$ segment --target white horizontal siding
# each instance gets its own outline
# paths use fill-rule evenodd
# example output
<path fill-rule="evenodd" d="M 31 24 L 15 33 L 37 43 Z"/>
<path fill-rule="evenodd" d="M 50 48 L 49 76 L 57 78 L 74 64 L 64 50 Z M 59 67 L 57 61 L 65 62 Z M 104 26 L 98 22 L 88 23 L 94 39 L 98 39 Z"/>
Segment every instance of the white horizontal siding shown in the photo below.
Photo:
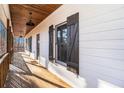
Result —
<path fill-rule="evenodd" d="M 36 43 L 35 45 L 36 41 L 36 35 L 33 35 L 32 38 L 32 51 L 31 55 L 35 60 L 36 56 Z"/>
<path fill-rule="evenodd" d="M 81 69 L 80 74 L 84 77 L 88 79 L 87 82 L 87 87 L 99 87 L 99 79 L 110 83 L 111 84 L 121 87 L 124 87 L 124 61 L 124 42 L 124 25 L 123 27 L 124 21 L 124 15 L 123 10 L 124 12 L 124 6 L 120 6 L 109 10 L 102 14 L 102 13 L 95 16 L 92 14 L 90 19 L 85 20 L 81 19 L 80 22 L 80 30 L 81 28 L 80 35 L 80 67 Z M 112 6 L 110 4 L 110 7 L 115 7 L 114 5 Z M 100 9 L 99 7 L 100 11 L 102 11 L 101 7 Z"/>
<path fill-rule="evenodd" d="M 48 65 L 48 45 L 49 47 L 48 38 L 49 40 L 48 33 L 48 29 L 50 25 L 56 25 L 62 22 L 66 21 L 66 18 L 71 15 L 77 12 L 79 12 L 79 48 L 80 52 L 79 57 L 79 76 L 83 78 L 84 79 L 83 81 L 72 75 L 68 73 L 68 71 L 62 69 L 56 66 L 49 65 L 51 70 L 52 70 L 57 73 L 60 77 L 64 78 L 69 82 L 73 83 L 75 86 L 80 87 L 100 87 L 104 85 L 111 87 L 117 86 L 118 87 L 124 87 L 124 35 L 124 5 L 62 5 L 62 6 L 49 16 L 28 34 L 27 37 L 28 37 L 33 34 L 34 35 L 39 32 L 41 37 L 40 42 L 41 42 L 40 47 L 40 56 L 43 61 L 40 62 L 46 66 L 47 63 Z M 75 83 L 76 81 L 78 82 L 82 82 L 82 84 Z M 70 76 L 73 78 L 66 78 Z"/>

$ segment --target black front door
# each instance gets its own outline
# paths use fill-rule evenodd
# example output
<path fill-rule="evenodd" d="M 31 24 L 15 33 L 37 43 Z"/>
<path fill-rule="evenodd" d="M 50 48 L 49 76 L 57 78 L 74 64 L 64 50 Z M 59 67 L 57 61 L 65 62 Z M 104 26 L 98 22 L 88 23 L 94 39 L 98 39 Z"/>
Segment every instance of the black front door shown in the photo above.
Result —
<path fill-rule="evenodd" d="M 57 60 L 62 62 L 66 63 L 67 57 L 67 26 L 65 23 L 64 25 L 57 27 Z"/>
<path fill-rule="evenodd" d="M 36 56 L 37 60 L 39 58 L 40 48 L 40 34 L 37 34 L 36 39 L 36 45 L 37 45 L 36 49 L 37 51 Z"/>

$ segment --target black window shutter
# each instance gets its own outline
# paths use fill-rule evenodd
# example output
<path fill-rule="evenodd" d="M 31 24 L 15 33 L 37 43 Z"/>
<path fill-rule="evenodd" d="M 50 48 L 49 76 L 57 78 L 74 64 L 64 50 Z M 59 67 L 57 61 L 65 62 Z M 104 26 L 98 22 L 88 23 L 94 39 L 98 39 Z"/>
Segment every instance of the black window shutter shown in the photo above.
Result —
<path fill-rule="evenodd" d="M 70 70 L 78 74 L 79 74 L 79 13 L 77 13 L 68 17 L 67 18 L 67 24 L 68 36 L 68 40 L 67 55 L 67 66 L 68 70 Z"/>
<path fill-rule="evenodd" d="M 53 26 L 52 24 L 50 27 L 49 25 L 49 60 L 53 60 L 54 59 L 53 56 L 53 29 L 54 31 Z"/>
<path fill-rule="evenodd" d="M 30 52 L 32 52 L 32 37 L 30 37 Z"/>
<path fill-rule="evenodd" d="M 29 37 L 28 40 L 28 48 L 31 53 L 32 51 L 32 37 Z"/>

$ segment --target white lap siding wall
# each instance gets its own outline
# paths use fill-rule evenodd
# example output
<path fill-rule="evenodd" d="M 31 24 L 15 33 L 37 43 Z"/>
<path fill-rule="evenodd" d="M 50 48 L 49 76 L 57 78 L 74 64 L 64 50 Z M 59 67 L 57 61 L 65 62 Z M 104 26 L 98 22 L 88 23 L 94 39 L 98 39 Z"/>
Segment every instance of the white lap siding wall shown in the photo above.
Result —
<path fill-rule="evenodd" d="M 43 21 L 26 36 L 26 37 L 33 36 L 32 40 L 33 39 L 35 39 L 36 34 L 40 32 L 40 63 L 45 66 L 49 66 L 48 67 L 49 70 L 68 82 L 70 84 L 74 87 L 124 87 L 124 5 L 63 5 L 59 8 L 49 16 Z M 48 59 L 49 53 L 49 33 L 48 35 L 49 27 L 50 25 L 54 25 L 54 26 L 62 22 L 66 21 L 66 18 L 71 15 L 76 13 L 79 12 L 79 51 L 80 49 L 79 56 L 79 77 L 67 70 L 59 65 L 56 65 L 48 61 L 49 57 Z M 36 53 L 36 52 L 35 48 L 33 51 L 35 51 L 32 53 Z M 36 45 L 36 41 L 32 43 Z"/>

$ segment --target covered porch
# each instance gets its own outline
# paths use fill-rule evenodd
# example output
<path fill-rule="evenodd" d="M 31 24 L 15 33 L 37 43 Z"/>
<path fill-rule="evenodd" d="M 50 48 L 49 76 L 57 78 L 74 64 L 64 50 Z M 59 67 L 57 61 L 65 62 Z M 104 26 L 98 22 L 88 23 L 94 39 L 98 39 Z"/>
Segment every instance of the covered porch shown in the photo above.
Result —
<path fill-rule="evenodd" d="M 124 87 L 124 24 L 124 5 L 105 5 L 71 4 L 5 4 L 7 5 L 2 4 L 0 7 L 0 87 L 59 87 L 65 88 L 67 87 L 90 88 L 117 87 Z"/>
<path fill-rule="evenodd" d="M 1 12 L 0 29 L 1 32 L 3 31 L 4 33 L 1 33 L 0 34 L 0 40 L 2 40 L 3 45 L 4 46 L 0 45 L 0 70 L 0 87 L 9 88 L 52 88 L 50 87 L 57 88 L 66 88 L 71 87 L 71 86 L 57 76 L 51 72 L 45 67 L 40 64 L 39 61 L 31 57 L 30 54 L 29 54 L 25 52 L 26 46 L 26 40 L 25 36 L 42 21 L 53 12 L 60 6 L 62 6 L 60 4 L 56 5 L 55 4 L 33 5 L 25 5 L 27 4 L 21 5 L 22 4 L 19 5 L 14 4 L 10 5 L 0 5 Z M 32 19 L 34 23 L 32 25 Z M 30 52 L 30 48 L 29 46 L 29 50 Z M 20 10 L 21 8 L 21 12 Z M 1 41 L 0 43 L 1 45 Z"/>

